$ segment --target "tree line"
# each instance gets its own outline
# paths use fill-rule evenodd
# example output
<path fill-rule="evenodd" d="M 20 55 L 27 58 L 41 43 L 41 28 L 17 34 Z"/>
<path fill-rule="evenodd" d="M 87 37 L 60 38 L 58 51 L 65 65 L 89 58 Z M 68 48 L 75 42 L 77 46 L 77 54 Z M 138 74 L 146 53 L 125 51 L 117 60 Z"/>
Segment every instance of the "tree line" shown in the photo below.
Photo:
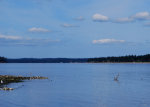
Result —
<path fill-rule="evenodd" d="M 6 63 L 7 61 L 8 60 L 4 57 L 0 57 L 0 63 Z"/>
<path fill-rule="evenodd" d="M 145 54 L 147 55 L 138 55 L 140 56 L 132 55 L 125 56 L 113 57 L 104 57 L 94 58 L 90 58 L 89 57 L 88 62 L 98 63 L 107 62 L 150 62 L 150 54 Z"/>
<path fill-rule="evenodd" d="M 118 62 L 116 63 L 123 62 L 150 62 L 150 54 L 145 54 L 147 55 L 138 55 L 140 56 L 132 55 L 123 56 L 115 57 L 106 57 L 90 58 L 28 58 L 12 59 L 8 59 L 4 57 L 0 57 L 0 63 L 102 63 L 113 62 L 111 63 L 115 62 L 113 63 Z"/>
<path fill-rule="evenodd" d="M 85 58 L 23 58 L 19 59 L 7 59 L 7 62 L 10 63 L 83 63 L 87 62 L 87 59 Z"/>

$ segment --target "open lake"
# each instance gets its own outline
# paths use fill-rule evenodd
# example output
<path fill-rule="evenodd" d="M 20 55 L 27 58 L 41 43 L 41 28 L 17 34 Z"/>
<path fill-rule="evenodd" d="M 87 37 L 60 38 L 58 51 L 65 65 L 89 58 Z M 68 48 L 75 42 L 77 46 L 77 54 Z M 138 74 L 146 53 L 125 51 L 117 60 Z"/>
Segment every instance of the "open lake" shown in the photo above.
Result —
<path fill-rule="evenodd" d="M 150 107 L 150 64 L 67 64 L 63 64 L 58 64 L 0 64 L 0 75 L 11 75 L 34 76 L 44 76 L 50 78 L 47 80 L 28 80 L 24 82 L 18 83 L 9 84 L 8 87 L 17 88 L 12 91 L 0 91 L 0 107 Z M 119 73 L 118 81 L 114 81 L 114 77 Z"/>

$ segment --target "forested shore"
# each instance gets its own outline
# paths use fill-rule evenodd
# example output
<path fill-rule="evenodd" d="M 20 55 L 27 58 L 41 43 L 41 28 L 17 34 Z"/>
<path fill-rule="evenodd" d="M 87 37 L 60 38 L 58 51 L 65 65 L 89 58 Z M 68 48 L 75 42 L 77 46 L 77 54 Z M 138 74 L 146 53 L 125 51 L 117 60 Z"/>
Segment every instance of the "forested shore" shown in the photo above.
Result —
<path fill-rule="evenodd" d="M 110 63 L 109 62 L 113 63 L 117 63 L 126 62 L 124 63 L 131 62 L 138 62 L 136 63 L 145 62 L 150 62 L 150 54 L 145 54 L 147 55 L 138 55 L 140 56 L 132 55 L 125 56 L 113 57 L 105 57 L 93 58 L 89 58 L 87 62 L 94 63 L 108 63 L 106 62 Z"/>
<path fill-rule="evenodd" d="M 0 57 L 0 63 L 122 63 L 122 62 L 126 63 L 130 62 L 128 63 L 135 62 L 139 63 L 142 62 L 150 62 L 150 54 L 145 54 L 147 55 L 137 55 L 139 56 L 134 55 L 120 56 L 105 57 L 89 58 L 23 58 L 13 59 L 2 57 Z"/>
<path fill-rule="evenodd" d="M 6 63 L 7 62 L 7 58 L 3 57 L 0 56 L 0 63 Z"/>

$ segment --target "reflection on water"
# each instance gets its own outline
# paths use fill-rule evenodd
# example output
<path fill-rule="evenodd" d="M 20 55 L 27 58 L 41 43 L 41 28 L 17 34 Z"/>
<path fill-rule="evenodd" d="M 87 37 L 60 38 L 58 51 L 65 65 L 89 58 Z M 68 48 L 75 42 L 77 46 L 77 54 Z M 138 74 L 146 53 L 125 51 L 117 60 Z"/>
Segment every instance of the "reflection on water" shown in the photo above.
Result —
<path fill-rule="evenodd" d="M 50 78 L 47 80 L 31 80 L 16 84 L 10 84 L 9 87 L 18 88 L 13 91 L 0 91 L 0 106 L 3 107 L 150 107 L 150 64 L 0 64 L 0 75 L 6 74 L 12 75 L 35 76 L 45 76 Z M 114 81 L 114 77 L 119 73 L 118 81 Z"/>

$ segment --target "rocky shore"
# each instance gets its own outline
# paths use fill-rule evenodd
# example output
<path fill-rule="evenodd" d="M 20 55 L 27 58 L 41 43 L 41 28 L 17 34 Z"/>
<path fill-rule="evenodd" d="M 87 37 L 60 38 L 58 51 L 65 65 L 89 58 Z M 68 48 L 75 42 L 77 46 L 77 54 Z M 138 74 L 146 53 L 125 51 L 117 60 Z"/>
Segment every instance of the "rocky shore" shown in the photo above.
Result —
<path fill-rule="evenodd" d="M 27 80 L 38 79 L 49 79 L 46 77 L 37 76 L 27 77 L 19 76 L 5 75 L 0 75 L 0 90 L 14 90 L 14 88 L 10 88 L 6 87 L 3 86 L 8 84 L 11 83 L 23 82 L 23 80 Z"/>

